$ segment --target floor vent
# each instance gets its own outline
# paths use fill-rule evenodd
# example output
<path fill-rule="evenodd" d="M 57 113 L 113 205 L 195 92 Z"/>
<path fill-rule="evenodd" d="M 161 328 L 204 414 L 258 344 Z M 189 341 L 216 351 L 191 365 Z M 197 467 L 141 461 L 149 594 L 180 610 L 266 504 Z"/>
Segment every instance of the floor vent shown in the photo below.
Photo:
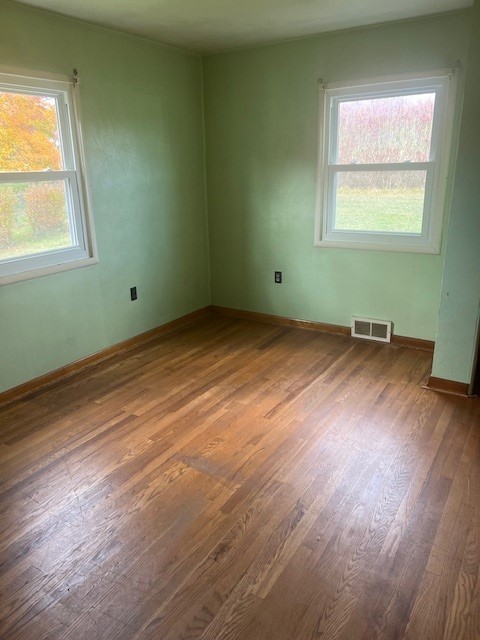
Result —
<path fill-rule="evenodd" d="M 384 342 L 390 342 L 391 338 L 391 321 L 382 321 L 364 318 L 354 317 L 353 316 L 352 321 L 351 335 L 354 337 Z"/>

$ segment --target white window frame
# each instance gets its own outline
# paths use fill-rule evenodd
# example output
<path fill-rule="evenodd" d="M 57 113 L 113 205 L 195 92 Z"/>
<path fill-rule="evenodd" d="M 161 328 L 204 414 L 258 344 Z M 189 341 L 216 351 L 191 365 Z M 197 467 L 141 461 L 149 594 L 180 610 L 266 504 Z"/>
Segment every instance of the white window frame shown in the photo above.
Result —
<path fill-rule="evenodd" d="M 325 85 L 319 81 L 319 126 L 317 184 L 314 246 L 389 251 L 413 252 L 436 254 L 440 253 L 448 174 L 449 170 L 456 94 L 456 74 L 450 68 L 426 73 L 407 74 Z M 436 93 L 432 130 L 432 142 L 429 161 L 425 162 L 366 164 L 337 164 L 338 106 L 342 101 L 408 95 L 425 92 Z M 427 171 L 422 228 L 421 233 L 348 231 L 335 229 L 335 183 L 337 174 L 343 171 L 369 171 L 420 170 Z"/>
<path fill-rule="evenodd" d="M 0 67 L 0 91 L 38 95 L 54 98 L 56 103 L 64 169 L 60 171 L 54 170 L 26 172 L 0 172 L 0 184 L 10 184 L 14 182 L 51 182 L 63 180 L 66 186 L 72 238 L 72 247 L 48 250 L 31 255 L 14 257 L 0 260 L 0 285 L 10 284 L 16 282 L 98 263 L 97 250 L 89 196 L 87 185 L 81 123 L 78 78 L 54 74 L 43 74 L 38 72 L 10 67 Z"/>

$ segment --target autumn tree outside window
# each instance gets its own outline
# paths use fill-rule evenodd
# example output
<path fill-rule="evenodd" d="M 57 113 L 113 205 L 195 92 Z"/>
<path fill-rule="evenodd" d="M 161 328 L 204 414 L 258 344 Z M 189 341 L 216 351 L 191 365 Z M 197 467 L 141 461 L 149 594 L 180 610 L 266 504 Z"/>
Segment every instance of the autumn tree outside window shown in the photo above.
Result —
<path fill-rule="evenodd" d="M 42 77 L 26 72 L 21 74 L 0 69 L 0 284 L 8 284 L 15 281 L 95 263 L 96 259 L 92 220 L 88 205 L 79 119 L 78 90 L 73 79 L 65 77 Z"/>

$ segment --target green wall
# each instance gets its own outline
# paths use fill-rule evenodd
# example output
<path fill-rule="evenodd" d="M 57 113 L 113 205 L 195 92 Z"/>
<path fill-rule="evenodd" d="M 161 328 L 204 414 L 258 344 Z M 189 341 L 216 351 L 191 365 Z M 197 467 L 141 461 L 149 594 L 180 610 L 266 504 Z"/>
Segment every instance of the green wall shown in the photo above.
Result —
<path fill-rule="evenodd" d="M 432 374 L 437 377 L 467 383 L 471 382 L 475 359 L 478 334 L 480 302 L 480 122 L 480 4 L 477 0 L 472 17 L 472 33 L 465 87 L 465 95 L 452 204 L 452 208 L 446 248 L 446 256 L 441 301 L 438 318 L 438 329 Z"/>
<path fill-rule="evenodd" d="M 97 265 L 0 287 L 0 391 L 9 388 L 213 302 L 215 304 L 345 325 L 353 314 L 392 319 L 398 334 L 434 340 L 445 255 L 446 263 L 433 375 L 468 382 L 473 363 L 480 295 L 478 184 L 475 168 L 480 147 L 478 122 L 479 92 L 477 77 L 480 35 L 473 41 L 451 222 L 439 256 L 313 247 L 317 130 L 317 80 L 332 81 L 446 67 L 468 58 L 471 12 L 460 12 L 431 18 L 343 32 L 206 57 L 203 61 L 197 56 L 8 2 L 0 3 L 0 64 L 68 74 L 75 65 L 80 70 L 86 157 L 100 261 Z M 284 284 L 273 284 L 273 270 L 284 271 Z M 129 301 L 129 287 L 138 286 L 138 302 Z M 205 170 L 207 174 L 208 225 L 205 202 Z M 479 31 L 477 4 L 475 34 Z M 452 191 L 453 161 L 448 201 Z"/>
<path fill-rule="evenodd" d="M 11 387 L 201 307 L 209 303 L 208 256 L 205 202 L 201 58 L 187 53 L 6 2 L 0 4 L 0 64 L 68 74 L 77 66 L 82 78 L 81 94 L 87 165 L 100 262 L 96 265 L 0 287 L 0 391 Z M 139 297 L 135 303 L 130 302 L 129 287 L 137 284 Z"/>
<path fill-rule="evenodd" d="M 317 79 L 327 82 L 454 66 L 456 60 L 465 58 L 468 46 L 469 26 L 468 13 L 454 13 L 432 18 L 348 31 L 211 56 L 204 59 L 204 85 L 207 141 L 206 145 L 210 240 L 212 303 L 220 305 L 344 325 L 349 325 L 352 314 L 394 320 L 396 334 L 434 340 L 444 256 L 313 247 L 317 131 Z M 284 270 L 284 285 L 275 285 L 272 278 L 274 269 Z"/>

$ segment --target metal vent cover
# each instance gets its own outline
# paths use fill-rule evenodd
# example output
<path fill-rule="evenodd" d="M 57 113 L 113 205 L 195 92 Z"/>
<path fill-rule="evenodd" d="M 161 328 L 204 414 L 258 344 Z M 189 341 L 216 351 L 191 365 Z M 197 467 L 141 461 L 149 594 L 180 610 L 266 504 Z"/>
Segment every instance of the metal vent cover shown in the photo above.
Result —
<path fill-rule="evenodd" d="M 352 317 L 351 334 L 352 336 L 364 339 L 385 342 L 391 342 L 391 321 L 387 321 L 364 318 L 356 317 Z"/>

